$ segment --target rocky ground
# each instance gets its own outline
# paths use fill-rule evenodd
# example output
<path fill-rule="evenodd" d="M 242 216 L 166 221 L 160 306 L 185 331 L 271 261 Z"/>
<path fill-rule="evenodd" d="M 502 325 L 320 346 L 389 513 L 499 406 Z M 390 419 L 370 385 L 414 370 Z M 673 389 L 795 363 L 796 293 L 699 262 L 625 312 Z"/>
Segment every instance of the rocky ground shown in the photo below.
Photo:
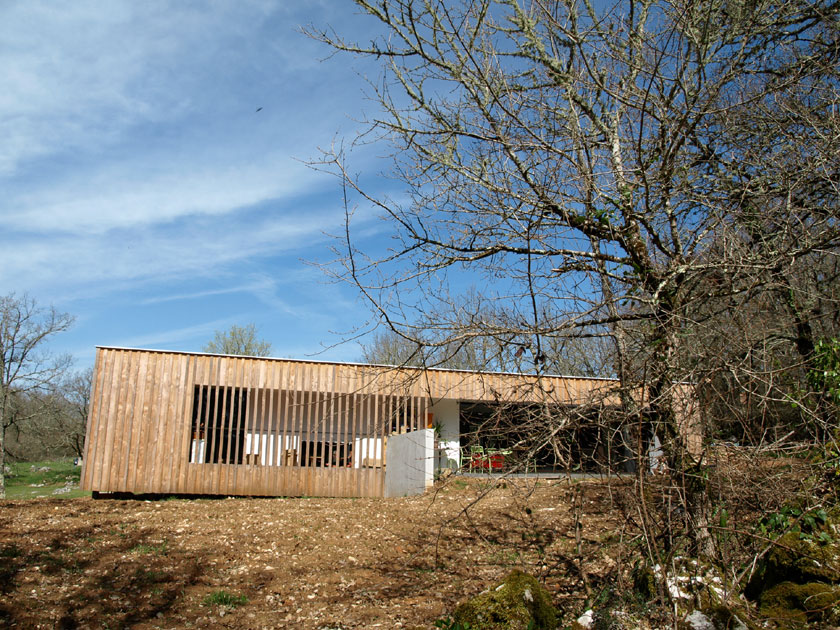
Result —
<path fill-rule="evenodd" d="M 621 510 L 615 509 L 616 488 L 597 481 L 508 482 L 490 491 L 484 481 L 455 479 L 436 491 L 421 497 L 397 499 L 275 499 L 127 500 L 55 499 L 0 502 L 0 628 L 286 628 L 317 629 L 362 628 L 432 628 L 436 620 L 447 617 L 459 601 L 483 591 L 515 567 L 539 576 L 570 619 L 581 613 L 586 585 L 578 567 L 587 566 L 588 579 L 604 573 L 622 560 L 612 557 L 609 543 L 620 535 Z"/>

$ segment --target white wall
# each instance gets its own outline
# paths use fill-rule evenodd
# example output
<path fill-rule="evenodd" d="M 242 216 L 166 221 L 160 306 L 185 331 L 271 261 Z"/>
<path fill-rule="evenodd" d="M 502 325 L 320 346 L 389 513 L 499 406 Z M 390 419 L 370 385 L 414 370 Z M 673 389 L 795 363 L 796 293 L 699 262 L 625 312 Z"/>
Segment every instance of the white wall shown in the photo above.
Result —
<path fill-rule="evenodd" d="M 354 468 L 361 468 L 365 459 L 374 460 L 379 460 L 381 466 L 382 456 L 382 438 L 356 438 L 353 451 L 354 455 Z"/>
<path fill-rule="evenodd" d="M 449 468 L 456 469 L 460 468 L 460 405 L 458 401 L 446 399 L 438 401 L 431 407 L 431 411 L 434 415 L 434 422 L 440 424 L 441 430 L 439 441 L 438 468 Z"/>
<path fill-rule="evenodd" d="M 387 464 L 385 470 L 385 497 L 392 497 L 422 494 L 428 486 L 432 485 L 434 477 L 434 429 L 424 429 L 404 434 L 394 434 L 389 437 L 387 447 Z"/>
<path fill-rule="evenodd" d="M 205 455 L 205 439 L 193 439 L 192 442 L 191 448 L 190 463 L 203 463 Z"/>
<path fill-rule="evenodd" d="M 245 433 L 245 440 L 244 455 L 258 455 L 260 460 L 261 465 L 280 465 L 282 453 L 281 447 L 280 449 L 281 437 L 284 444 L 283 449 L 297 449 L 299 445 L 299 439 L 297 435 L 289 435 L 281 436 L 262 433 Z"/>

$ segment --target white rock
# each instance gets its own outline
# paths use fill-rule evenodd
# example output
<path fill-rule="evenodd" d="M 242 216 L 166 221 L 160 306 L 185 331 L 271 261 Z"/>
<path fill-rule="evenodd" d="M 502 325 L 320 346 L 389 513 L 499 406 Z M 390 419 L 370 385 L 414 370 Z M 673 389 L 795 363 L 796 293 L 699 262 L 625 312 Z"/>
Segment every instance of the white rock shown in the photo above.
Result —
<path fill-rule="evenodd" d="M 687 616 L 685 620 L 692 630 L 716 630 L 713 622 L 704 614 L 701 611 L 695 610 Z"/>
<path fill-rule="evenodd" d="M 591 628 L 594 618 L 594 613 L 592 609 L 588 609 L 576 620 L 581 627 L 586 629 Z"/>

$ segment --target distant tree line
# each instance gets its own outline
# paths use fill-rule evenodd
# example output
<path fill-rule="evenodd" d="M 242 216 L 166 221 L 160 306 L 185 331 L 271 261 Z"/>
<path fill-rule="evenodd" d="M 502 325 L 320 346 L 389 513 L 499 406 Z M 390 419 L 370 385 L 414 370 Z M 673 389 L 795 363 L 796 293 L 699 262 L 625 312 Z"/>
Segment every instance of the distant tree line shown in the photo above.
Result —
<path fill-rule="evenodd" d="M 71 373 L 49 387 L 38 391 L 12 393 L 5 421 L 6 427 L 5 450 L 7 459 L 14 461 L 33 461 L 63 457 L 83 457 L 86 426 L 89 411 L 92 368 Z"/>

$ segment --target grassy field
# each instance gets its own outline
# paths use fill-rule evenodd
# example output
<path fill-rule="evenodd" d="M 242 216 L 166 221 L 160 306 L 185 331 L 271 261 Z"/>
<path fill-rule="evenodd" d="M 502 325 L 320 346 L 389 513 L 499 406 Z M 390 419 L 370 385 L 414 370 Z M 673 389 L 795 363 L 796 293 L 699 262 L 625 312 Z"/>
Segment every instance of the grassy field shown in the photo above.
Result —
<path fill-rule="evenodd" d="M 72 457 L 63 459 L 37 462 L 20 462 L 8 464 L 12 471 L 6 475 L 6 499 L 61 498 L 74 498 L 90 496 L 90 492 L 80 490 L 78 486 L 82 467 L 74 465 Z"/>

